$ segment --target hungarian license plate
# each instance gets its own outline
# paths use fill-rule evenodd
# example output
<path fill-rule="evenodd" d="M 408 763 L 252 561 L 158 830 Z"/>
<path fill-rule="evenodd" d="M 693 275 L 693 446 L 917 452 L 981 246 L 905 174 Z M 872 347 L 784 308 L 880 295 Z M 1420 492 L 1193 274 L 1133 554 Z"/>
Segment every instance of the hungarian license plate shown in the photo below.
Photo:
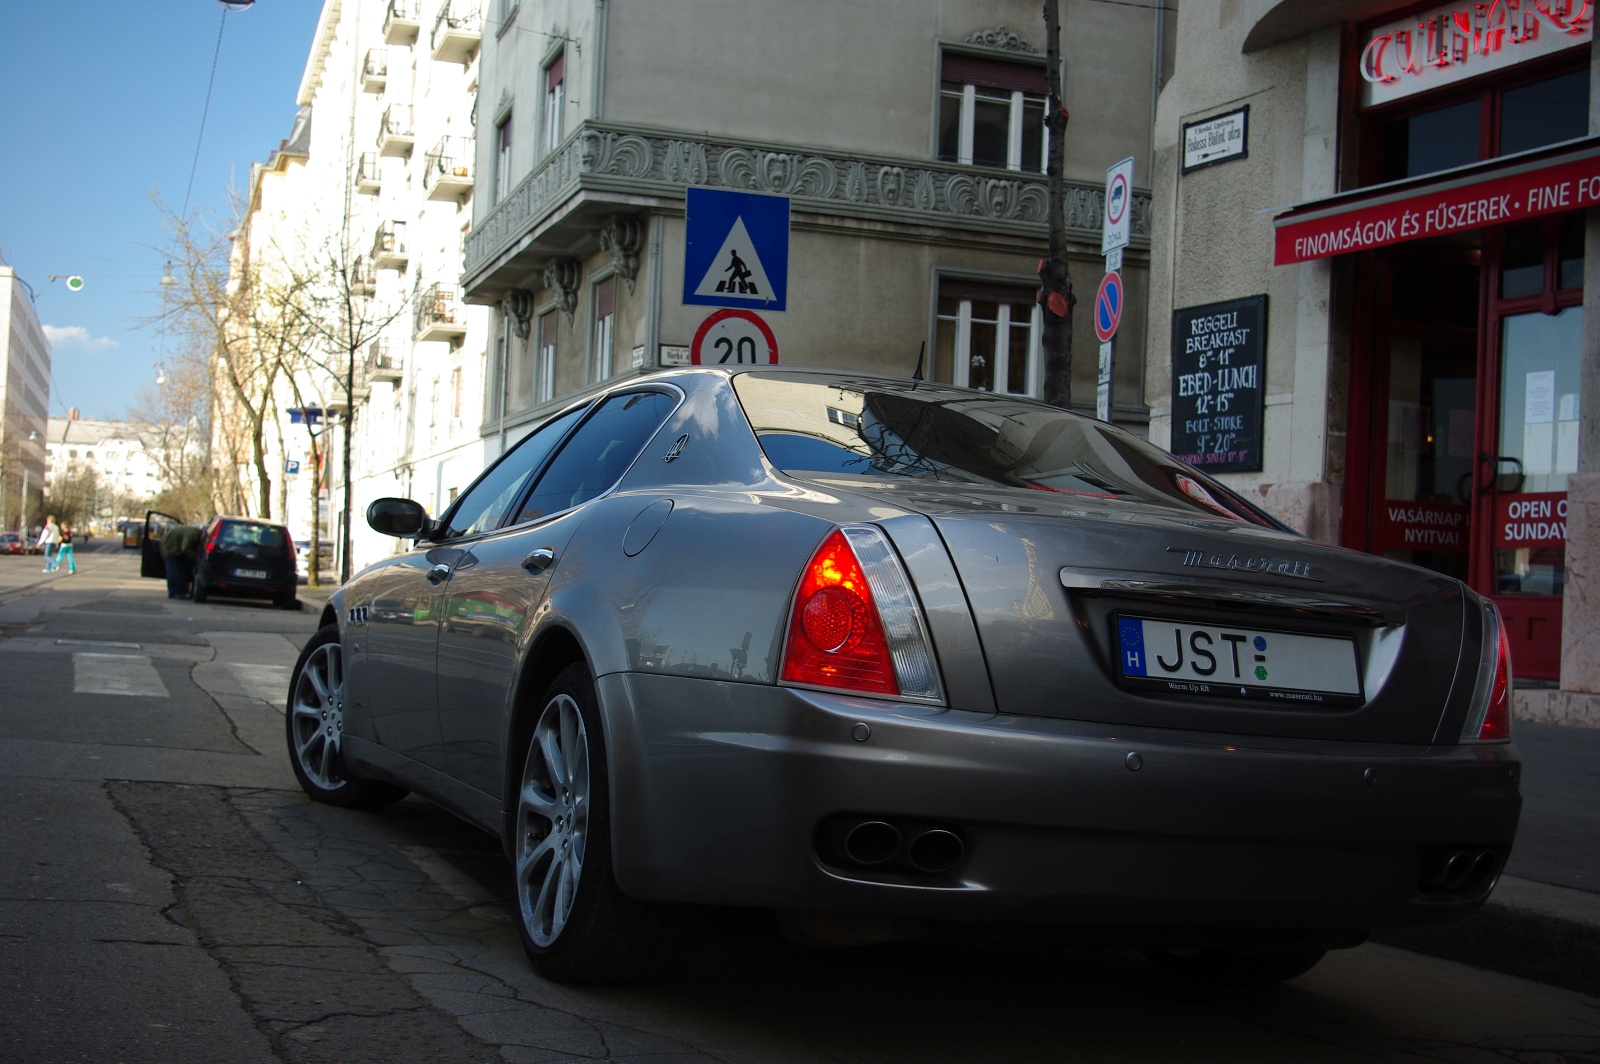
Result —
<path fill-rule="evenodd" d="M 234 571 L 234 576 L 238 578 L 266 580 L 269 575 L 267 571 L 255 569 L 236 569 Z"/>
<path fill-rule="evenodd" d="M 1129 685 L 1179 695 L 1204 695 L 1298 703 L 1345 704 L 1361 702 L 1362 694 L 1355 643 L 1350 639 L 1119 615 L 1115 622 L 1120 676 Z"/>

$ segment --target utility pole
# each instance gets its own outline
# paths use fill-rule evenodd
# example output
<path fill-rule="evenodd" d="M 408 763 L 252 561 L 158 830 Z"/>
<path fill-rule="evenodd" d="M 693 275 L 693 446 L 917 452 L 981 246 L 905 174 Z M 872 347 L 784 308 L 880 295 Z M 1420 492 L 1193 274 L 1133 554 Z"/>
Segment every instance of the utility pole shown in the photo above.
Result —
<path fill-rule="evenodd" d="M 1067 260 L 1064 169 L 1064 145 L 1069 116 L 1062 99 L 1059 0 L 1043 0 L 1046 33 L 1047 80 L 1049 96 L 1046 107 L 1047 149 L 1046 167 L 1048 198 L 1048 257 L 1040 263 L 1042 286 L 1040 300 L 1043 305 L 1044 401 L 1063 408 L 1071 408 L 1072 344 L 1072 315 L 1075 302 Z"/>

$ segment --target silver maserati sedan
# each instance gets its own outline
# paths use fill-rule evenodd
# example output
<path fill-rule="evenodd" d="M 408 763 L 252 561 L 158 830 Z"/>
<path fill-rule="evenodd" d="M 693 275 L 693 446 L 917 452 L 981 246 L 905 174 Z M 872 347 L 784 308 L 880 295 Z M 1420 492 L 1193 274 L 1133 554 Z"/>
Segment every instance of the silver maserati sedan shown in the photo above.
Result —
<path fill-rule="evenodd" d="M 379 499 L 366 519 L 407 545 L 335 594 L 294 670 L 287 708 L 288 751 L 302 787 L 320 802 L 373 808 L 415 791 L 502 840 L 512 868 L 521 936 L 537 970 L 553 979 L 596 982 L 650 979 L 670 963 L 690 904 L 772 908 L 789 934 L 839 945 L 1001 925 L 1072 944 L 1140 950 L 1178 974 L 1241 984 L 1289 979 L 1376 929 L 1459 921 L 1482 905 L 1509 855 L 1520 813 L 1519 756 L 1510 744 L 1510 657 L 1494 606 L 1449 577 L 1302 538 L 1212 479 L 1127 432 L 1034 401 L 910 380 L 775 368 L 674 370 L 620 384 L 551 418 L 506 453 L 437 519 L 409 499 Z"/>

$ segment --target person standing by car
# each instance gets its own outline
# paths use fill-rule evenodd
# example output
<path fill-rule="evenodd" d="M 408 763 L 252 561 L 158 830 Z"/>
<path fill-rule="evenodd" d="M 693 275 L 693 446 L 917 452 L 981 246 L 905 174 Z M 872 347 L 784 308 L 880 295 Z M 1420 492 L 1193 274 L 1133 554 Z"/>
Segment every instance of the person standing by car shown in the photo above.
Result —
<path fill-rule="evenodd" d="M 192 584 L 194 563 L 201 530 L 191 525 L 174 524 L 164 534 L 161 541 L 161 552 L 166 571 L 169 598 L 183 598 L 190 596 Z"/>
<path fill-rule="evenodd" d="M 44 557 L 44 572 L 54 571 L 58 562 L 56 552 L 60 542 L 60 530 L 53 515 L 48 515 L 38 540 L 38 544 L 42 549 Z"/>
<path fill-rule="evenodd" d="M 70 574 L 76 573 L 75 558 L 75 552 L 73 542 L 74 532 L 70 525 L 63 522 L 59 530 L 60 538 L 55 561 L 54 568 L 59 569 L 64 561 Z"/>

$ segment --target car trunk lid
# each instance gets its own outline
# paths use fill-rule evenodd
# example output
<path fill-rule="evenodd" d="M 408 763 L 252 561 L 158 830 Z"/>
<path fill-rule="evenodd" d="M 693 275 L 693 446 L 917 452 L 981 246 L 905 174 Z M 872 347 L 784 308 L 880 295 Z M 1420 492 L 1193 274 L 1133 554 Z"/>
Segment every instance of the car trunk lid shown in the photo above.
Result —
<path fill-rule="evenodd" d="M 1459 728 L 1472 678 L 1457 682 L 1460 661 L 1476 661 L 1477 617 L 1458 582 L 1417 568 L 1321 544 L 1278 529 L 1146 503 L 1013 488 L 850 477 L 813 479 L 913 509 L 930 518 L 944 538 L 971 604 L 1001 711 L 1144 726 L 1311 738 L 1427 744 Z M 1118 619 L 1163 621 L 1186 634 L 1195 625 L 1245 632 L 1329 638 L 1353 642 L 1358 693 L 1303 702 L 1250 696 L 1214 683 L 1204 691 L 1142 683 L 1119 668 Z"/>

